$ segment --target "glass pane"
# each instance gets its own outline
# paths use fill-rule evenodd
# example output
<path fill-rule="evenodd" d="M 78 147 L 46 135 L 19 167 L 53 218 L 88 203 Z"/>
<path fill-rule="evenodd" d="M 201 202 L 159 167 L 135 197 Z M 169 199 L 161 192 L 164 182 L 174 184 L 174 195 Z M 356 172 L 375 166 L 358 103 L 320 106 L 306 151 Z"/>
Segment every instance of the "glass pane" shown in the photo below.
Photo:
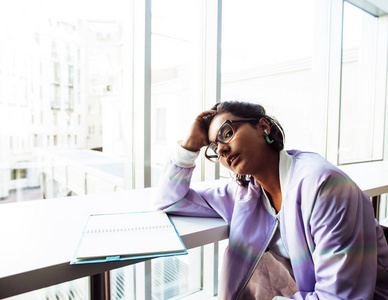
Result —
<path fill-rule="evenodd" d="M 201 248 L 197 248 L 190 250 L 188 255 L 156 259 L 152 261 L 152 295 L 153 299 L 163 300 L 164 299 L 170 299 L 178 296 L 182 297 L 183 296 L 200 290 L 201 286 L 201 271 L 202 267 L 200 258 L 201 256 Z"/>
<path fill-rule="evenodd" d="M 379 220 L 378 218 L 379 223 L 387 227 L 388 227 L 388 194 L 382 194 L 380 199 L 379 214 Z"/>
<path fill-rule="evenodd" d="M 277 1 L 265 1 L 243 0 L 241 1 L 223 1 L 222 48 L 222 76 L 221 95 L 222 101 L 229 100 L 238 100 L 255 102 L 263 105 L 266 109 L 268 114 L 276 117 L 285 130 L 286 142 L 286 150 L 292 148 L 315 151 L 324 154 L 325 142 L 325 116 L 326 112 L 325 101 L 322 97 L 323 93 L 318 92 L 322 83 L 318 71 L 324 61 L 321 57 L 321 50 L 325 47 L 326 39 L 319 33 L 325 25 L 318 5 L 319 1 L 304 0 L 292 1 L 285 0 Z"/>
<path fill-rule="evenodd" d="M 88 278 L 83 278 L 45 288 L 34 291 L 11 297 L 2 300 L 40 300 L 44 299 L 49 300 L 65 299 L 80 300 L 85 300 L 90 299 L 88 289 L 89 289 Z"/>
<path fill-rule="evenodd" d="M 130 36 L 131 2 L 127 0 L 113 0 L 107 5 L 102 1 L 20 0 L 7 4 L 7 9 L 0 12 L 0 80 L 0 183 L 0 203 L 119 190 L 123 189 L 124 173 L 124 155 L 131 151 L 124 151 L 124 132 L 131 131 L 130 112 L 130 96 L 131 69 L 127 57 L 131 50 Z"/>
<path fill-rule="evenodd" d="M 378 18 L 374 17 L 362 10 L 346 2 L 344 3 L 344 13 L 342 67 L 341 96 L 340 133 L 339 162 L 340 164 L 373 160 L 382 159 L 383 151 L 384 106 L 385 100 L 385 73 L 381 74 L 379 69 L 378 44 Z"/>
<path fill-rule="evenodd" d="M 136 281 L 136 266 L 132 265 L 130 266 L 110 271 L 111 287 L 110 285 L 111 299 L 114 300 L 127 300 L 136 299 L 135 291 Z M 143 277 L 138 279 L 144 281 Z"/>
<path fill-rule="evenodd" d="M 164 1 L 152 1 L 152 7 L 151 64 L 151 183 L 154 187 L 158 182 L 163 167 L 172 149 L 180 139 L 184 138 L 195 117 L 202 109 L 202 54 L 203 50 L 202 33 L 203 10 L 202 1 L 194 0 L 183 1 L 179 0 L 166 0 Z M 157 259 L 152 261 L 152 291 L 154 299 L 166 299 L 198 291 L 201 287 L 201 250 L 191 250 L 188 256 Z M 195 172 L 200 172 L 199 165 Z"/>
<path fill-rule="evenodd" d="M 79 195 L 123 189 L 124 173 L 124 132 L 131 132 L 130 112 L 126 108 L 131 106 L 130 90 L 131 72 L 128 55 L 131 44 L 131 0 L 100 1 L 50 0 L 19 0 L 8 3 L 7 8 L 0 11 L 0 196 L 0 203 L 5 203 L 63 196 Z M 88 299 L 88 277 L 80 280 L 13 297 L 17 299 Z M 130 163 L 125 166 L 131 168 Z"/>
<path fill-rule="evenodd" d="M 192 0 L 185 1 L 177 0 L 167 0 L 165 1 L 152 1 L 151 77 L 151 101 L 152 105 L 151 144 L 152 182 L 153 186 L 157 184 L 162 168 L 171 150 L 177 141 L 185 137 L 191 122 L 202 109 L 202 52 L 203 47 L 201 34 L 203 29 L 202 23 L 203 17 L 202 1 Z M 199 172 L 199 166 L 196 171 Z"/>

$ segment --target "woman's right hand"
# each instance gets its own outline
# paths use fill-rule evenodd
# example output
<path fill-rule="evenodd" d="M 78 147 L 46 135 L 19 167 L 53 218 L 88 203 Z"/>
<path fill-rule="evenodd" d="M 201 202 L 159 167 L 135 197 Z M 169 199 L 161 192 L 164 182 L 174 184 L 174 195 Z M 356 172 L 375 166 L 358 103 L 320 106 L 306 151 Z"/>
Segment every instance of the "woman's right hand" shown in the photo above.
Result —
<path fill-rule="evenodd" d="M 181 146 L 186 149 L 190 151 L 196 152 L 200 150 L 203 146 L 207 146 L 209 144 L 208 133 L 208 127 L 204 119 L 205 115 L 213 114 L 216 112 L 213 110 L 208 110 L 204 111 L 197 116 L 191 128 L 191 131 L 186 139 L 182 141 Z"/>

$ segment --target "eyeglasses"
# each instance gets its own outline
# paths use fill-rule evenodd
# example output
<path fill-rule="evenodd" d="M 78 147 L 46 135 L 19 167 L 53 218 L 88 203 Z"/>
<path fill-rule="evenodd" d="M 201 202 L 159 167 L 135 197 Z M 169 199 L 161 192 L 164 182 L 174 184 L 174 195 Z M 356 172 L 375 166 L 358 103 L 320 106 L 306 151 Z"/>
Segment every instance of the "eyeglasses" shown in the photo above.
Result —
<path fill-rule="evenodd" d="M 243 118 L 245 119 L 226 120 L 220 127 L 217 133 L 217 135 L 215 141 L 210 143 L 206 149 L 205 152 L 205 157 L 211 161 L 215 163 L 216 162 L 221 158 L 218 154 L 218 143 L 226 144 L 230 142 L 232 142 L 231 141 L 235 135 L 236 131 L 235 126 L 234 128 L 233 123 L 258 121 L 260 119 L 252 118 Z"/>

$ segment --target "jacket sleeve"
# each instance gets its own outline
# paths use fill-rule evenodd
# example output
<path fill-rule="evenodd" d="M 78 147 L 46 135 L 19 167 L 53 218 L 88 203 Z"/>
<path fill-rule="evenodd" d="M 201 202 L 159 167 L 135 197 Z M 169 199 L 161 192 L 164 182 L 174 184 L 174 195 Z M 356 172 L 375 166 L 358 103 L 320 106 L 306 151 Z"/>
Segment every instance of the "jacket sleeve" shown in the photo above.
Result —
<path fill-rule="evenodd" d="M 210 217 L 221 217 L 229 223 L 234 205 L 233 194 L 235 193 L 233 185 L 220 181 L 205 182 L 197 184 L 195 189 L 191 188 L 191 179 L 194 168 L 193 164 L 189 164 L 184 167 L 176 165 L 170 158 L 163 171 L 156 194 L 155 204 L 156 208 L 174 214 L 189 216 Z"/>
<path fill-rule="evenodd" d="M 332 174 L 322 185 L 315 200 L 310 219 L 310 233 L 315 245 L 312 255 L 315 271 L 315 278 L 316 282 L 314 291 L 300 291 L 291 298 L 298 299 L 373 299 L 376 282 L 377 262 L 377 251 L 375 225 L 373 210 L 369 199 L 345 174 Z"/>

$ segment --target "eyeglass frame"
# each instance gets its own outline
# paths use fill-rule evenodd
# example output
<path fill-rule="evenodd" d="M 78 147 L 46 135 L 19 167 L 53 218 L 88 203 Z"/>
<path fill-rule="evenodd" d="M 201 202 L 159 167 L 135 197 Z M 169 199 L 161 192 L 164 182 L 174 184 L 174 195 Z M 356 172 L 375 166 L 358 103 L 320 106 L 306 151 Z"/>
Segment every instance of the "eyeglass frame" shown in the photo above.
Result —
<path fill-rule="evenodd" d="M 261 119 L 257 118 L 245 118 L 241 119 L 237 119 L 231 120 L 229 119 L 224 121 L 220 126 L 217 131 L 217 135 L 215 141 L 211 142 L 206 148 L 204 153 L 206 158 L 210 161 L 214 163 L 218 162 L 222 156 L 223 155 L 217 155 L 217 160 L 211 160 L 211 157 L 215 157 L 215 155 L 207 155 L 207 152 L 210 146 L 213 144 L 221 143 L 222 144 L 227 144 L 231 142 L 235 136 L 237 130 L 233 125 L 233 123 L 246 122 L 251 122 L 255 121 L 257 122 Z M 218 140 L 219 133 L 221 129 L 227 122 L 232 128 L 233 130 L 233 135 L 229 141 L 225 143 Z"/>

